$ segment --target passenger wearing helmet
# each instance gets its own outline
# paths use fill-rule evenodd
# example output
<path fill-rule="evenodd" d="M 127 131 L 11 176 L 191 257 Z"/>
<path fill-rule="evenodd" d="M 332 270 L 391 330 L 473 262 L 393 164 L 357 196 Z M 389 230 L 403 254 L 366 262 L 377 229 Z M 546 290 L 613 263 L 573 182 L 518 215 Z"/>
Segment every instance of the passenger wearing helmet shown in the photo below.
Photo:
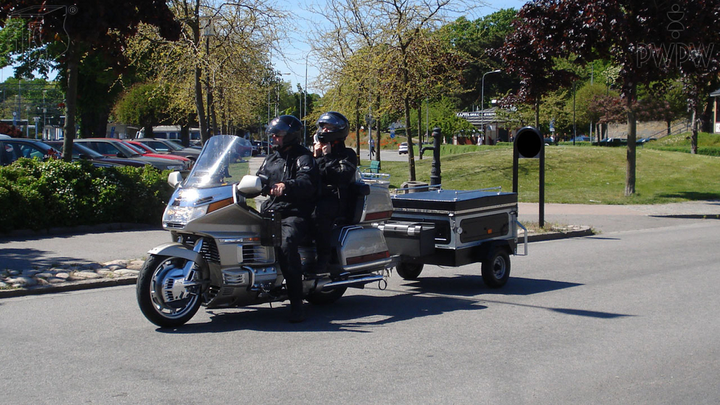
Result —
<path fill-rule="evenodd" d="M 267 194 L 271 197 L 262 203 L 261 209 L 262 213 L 273 210 L 281 214 L 282 220 L 282 241 L 279 250 L 279 262 L 286 284 L 291 305 L 290 322 L 300 322 L 304 320 L 302 305 L 303 296 L 301 259 L 298 249 L 299 244 L 312 232 L 309 223 L 316 202 L 318 179 L 318 169 L 312 154 L 300 144 L 303 125 L 295 116 L 283 115 L 272 120 L 267 127 L 266 134 L 271 137 L 273 152 L 267 156 L 256 175 L 268 177 Z"/>
<path fill-rule="evenodd" d="M 327 272 L 327 267 L 331 258 L 331 232 L 336 219 L 347 213 L 348 197 L 350 186 L 355 179 L 357 167 L 357 156 L 353 150 L 346 147 L 344 142 L 349 132 L 349 122 L 343 115 L 337 112 L 331 111 L 321 115 L 316 124 L 318 128 L 315 138 L 314 151 L 320 173 L 320 193 L 314 217 L 316 226 L 316 246 L 318 253 L 318 260 L 314 271 L 319 274 Z"/>

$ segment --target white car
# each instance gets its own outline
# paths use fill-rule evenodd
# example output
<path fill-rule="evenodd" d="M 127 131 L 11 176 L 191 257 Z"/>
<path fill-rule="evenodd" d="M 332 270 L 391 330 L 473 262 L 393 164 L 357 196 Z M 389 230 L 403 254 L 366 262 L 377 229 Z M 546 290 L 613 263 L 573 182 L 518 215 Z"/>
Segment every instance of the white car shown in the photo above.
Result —
<path fill-rule="evenodd" d="M 408 152 L 408 144 L 407 142 L 403 142 L 398 145 L 398 154 L 407 154 Z"/>

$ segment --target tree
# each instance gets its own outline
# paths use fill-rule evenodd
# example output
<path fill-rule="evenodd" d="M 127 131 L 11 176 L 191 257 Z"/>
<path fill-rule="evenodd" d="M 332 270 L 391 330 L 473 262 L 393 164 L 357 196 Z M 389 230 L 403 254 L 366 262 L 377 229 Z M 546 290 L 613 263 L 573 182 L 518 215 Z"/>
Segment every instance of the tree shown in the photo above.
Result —
<path fill-rule="evenodd" d="M 353 13 L 332 15 L 335 6 L 322 15 L 330 15 L 329 21 L 337 21 L 328 32 L 330 50 L 335 50 L 327 60 L 329 64 L 341 64 L 337 72 L 351 70 L 347 63 L 349 55 L 362 51 L 369 62 L 365 66 L 371 78 L 364 83 L 359 78 L 368 76 L 352 76 L 351 82 L 341 81 L 338 86 L 349 86 L 351 98 L 365 85 L 369 84 L 374 92 L 362 98 L 355 97 L 356 105 L 367 102 L 368 107 L 375 105 L 375 110 L 391 114 L 402 110 L 409 146 L 409 180 L 415 180 L 415 173 L 410 116 L 410 108 L 416 108 L 426 97 L 419 92 L 437 90 L 432 80 L 439 76 L 440 63 L 436 63 L 435 55 L 426 51 L 430 49 L 438 49 L 436 40 L 430 38 L 433 31 L 443 22 L 447 21 L 447 13 L 452 5 L 462 4 L 462 0 L 441 0 L 432 2 L 389 0 L 337 0 Z M 343 97 L 348 93 L 332 92 Z M 442 56 L 436 59 L 446 61 Z"/>
<path fill-rule="evenodd" d="M 127 38 L 136 33 L 139 22 L 144 22 L 158 26 L 162 35 L 169 39 L 177 39 L 179 34 L 179 25 L 165 3 L 157 0 L 130 0 L 122 2 L 97 2 L 93 0 L 59 0 L 50 5 L 43 0 L 19 0 L 4 4 L 0 10 L 0 24 L 4 24 L 8 17 L 24 19 L 33 29 L 32 31 L 42 44 L 64 44 L 65 50 L 56 58 L 66 72 L 67 87 L 66 94 L 66 113 L 63 152 L 66 160 L 72 159 L 72 143 L 75 137 L 75 130 L 79 66 L 82 59 L 87 53 L 96 50 L 101 50 L 107 55 L 120 55 Z"/>
<path fill-rule="evenodd" d="M 592 84 L 588 82 L 578 88 L 575 97 L 575 103 L 576 125 L 584 128 L 588 127 L 591 123 L 605 124 L 611 122 L 615 122 L 614 117 L 608 121 L 609 117 L 600 122 L 602 117 L 607 113 L 606 109 L 607 105 L 606 100 L 611 99 L 619 99 L 619 94 L 615 91 L 610 91 L 606 84 L 594 83 Z M 601 100 L 600 105 L 596 104 Z M 600 135 L 597 140 L 601 140 Z M 594 134 L 587 134 L 591 136 Z"/>
<path fill-rule="evenodd" d="M 543 95 L 556 88 L 569 85 L 577 76 L 574 72 L 557 67 L 557 59 L 570 57 L 570 52 L 555 43 L 563 40 L 558 37 L 575 31 L 570 16 L 581 11 L 578 6 L 569 2 L 556 2 L 552 0 L 542 0 L 524 5 L 513 22 L 513 32 L 507 36 L 502 47 L 492 50 L 492 54 L 501 56 L 507 73 L 520 78 L 520 88 L 516 93 L 503 97 L 502 104 L 509 107 L 514 107 L 522 103 L 534 104 L 535 112 L 535 127 L 540 125 L 539 105 Z"/>
<path fill-rule="evenodd" d="M 233 134 L 243 128 L 258 128 L 269 112 L 270 95 L 277 93 L 278 86 L 281 81 L 270 65 L 270 56 L 268 51 L 277 52 L 276 45 L 287 14 L 274 8 L 269 1 L 222 3 L 194 0 L 171 0 L 171 8 L 181 23 L 180 41 L 165 41 L 152 26 L 143 26 L 126 50 L 126 55 L 131 59 L 145 81 L 154 81 L 174 95 L 170 102 L 168 114 L 173 122 L 183 125 L 200 125 L 203 142 L 219 131 Z"/>
<path fill-rule="evenodd" d="M 573 54 L 578 56 L 576 62 L 581 64 L 598 59 L 607 59 L 620 68 L 618 80 L 627 118 L 628 135 L 625 195 L 630 196 L 635 193 L 636 169 L 636 126 L 635 105 L 637 98 L 637 86 L 643 83 L 647 84 L 665 77 L 668 69 L 662 66 L 651 66 L 643 61 L 657 56 L 659 47 L 653 41 L 662 43 L 670 38 L 670 33 L 666 30 L 668 11 L 656 3 L 627 0 L 596 0 L 592 1 L 568 0 L 539 0 L 522 8 L 521 12 L 523 21 L 521 25 L 524 35 L 515 39 L 512 43 L 522 47 L 513 50 L 513 61 L 524 53 L 543 67 L 524 72 L 523 77 L 533 77 L 532 72 L 542 78 L 550 67 L 548 60 L 553 57 L 568 57 Z M 523 48 L 520 39 L 528 41 L 528 45 Z"/>
<path fill-rule="evenodd" d="M 114 114 L 120 121 L 136 123 L 143 125 L 146 134 L 152 134 L 152 126 L 160 123 L 162 118 L 169 110 L 169 98 L 166 89 L 153 82 L 136 84 L 126 91 L 115 105 L 114 110 Z"/>
<path fill-rule="evenodd" d="M 720 52 L 714 48 L 720 44 L 720 35 L 718 28 L 720 21 L 720 4 L 715 0 L 685 0 L 674 2 L 667 14 L 675 24 L 671 27 L 671 39 L 659 45 L 652 44 L 647 47 L 657 47 L 659 56 L 655 61 L 660 62 L 667 68 L 668 64 L 675 67 L 679 72 L 688 102 L 688 109 L 692 115 L 691 154 L 697 154 L 698 144 L 697 140 L 702 102 L 707 100 L 709 94 L 717 84 L 720 70 Z"/>
<path fill-rule="evenodd" d="M 503 64 L 501 55 L 487 51 L 502 47 L 506 38 L 513 30 L 513 22 L 518 14 L 516 9 L 502 9 L 496 12 L 472 21 L 461 17 L 449 24 L 445 25 L 439 30 L 439 34 L 452 45 L 456 52 L 464 54 L 468 62 L 463 70 L 462 79 L 463 92 L 459 95 L 460 101 L 458 108 L 462 110 L 474 109 L 479 104 L 482 91 L 482 75 L 486 72 L 501 68 Z M 485 83 L 486 90 L 484 95 L 506 93 L 512 89 L 517 90 L 519 82 L 516 78 L 503 74 L 502 77 Z M 489 105 L 486 99 L 485 106 Z"/>

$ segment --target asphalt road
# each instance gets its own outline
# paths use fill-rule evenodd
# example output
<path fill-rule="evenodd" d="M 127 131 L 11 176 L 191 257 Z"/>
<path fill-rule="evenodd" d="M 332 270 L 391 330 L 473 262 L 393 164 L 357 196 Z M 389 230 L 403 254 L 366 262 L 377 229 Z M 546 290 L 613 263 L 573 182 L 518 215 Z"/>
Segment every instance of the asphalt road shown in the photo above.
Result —
<path fill-rule="evenodd" d="M 132 404 L 143 403 L 230 403 L 435 404 L 717 404 L 720 400 L 717 371 L 720 367 L 720 323 L 716 248 L 720 233 L 716 220 L 675 220 L 658 227 L 604 232 L 598 236 L 532 243 L 529 256 L 514 256 L 511 279 L 505 288 L 491 291 L 482 284 L 477 264 L 453 269 L 428 266 L 418 281 L 406 281 L 393 274 L 385 291 L 373 287 L 351 291 L 334 305 L 308 308 L 309 321 L 295 325 L 286 323 L 287 308 L 264 305 L 248 309 L 201 311 L 184 327 L 174 330 L 159 329 L 144 319 L 136 305 L 133 286 L 4 299 L 0 301 L 0 377 L 3 382 L 3 404 L 73 403 Z"/>

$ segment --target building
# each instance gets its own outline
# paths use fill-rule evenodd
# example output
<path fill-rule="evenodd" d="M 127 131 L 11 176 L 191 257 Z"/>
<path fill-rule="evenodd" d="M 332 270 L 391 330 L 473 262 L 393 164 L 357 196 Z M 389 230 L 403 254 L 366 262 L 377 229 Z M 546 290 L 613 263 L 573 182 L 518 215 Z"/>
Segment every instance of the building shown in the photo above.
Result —
<path fill-rule="evenodd" d="M 713 126 L 713 133 L 720 133 L 720 89 L 719 89 L 709 94 L 713 99 L 713 118 L 712 122 Z"/>
<path fill-rule="evenodd" d="M 466 120 L 475 126 L 481 135 L 484 128 L 484 135 L 483 144 L 494 144 L 498 142 L 509 142 L 508 121 L 498 115 L 499 110 L 498 107 L 492 107 L 481 111 L 465 112 L 460 112 L 455 115 Z"/>

